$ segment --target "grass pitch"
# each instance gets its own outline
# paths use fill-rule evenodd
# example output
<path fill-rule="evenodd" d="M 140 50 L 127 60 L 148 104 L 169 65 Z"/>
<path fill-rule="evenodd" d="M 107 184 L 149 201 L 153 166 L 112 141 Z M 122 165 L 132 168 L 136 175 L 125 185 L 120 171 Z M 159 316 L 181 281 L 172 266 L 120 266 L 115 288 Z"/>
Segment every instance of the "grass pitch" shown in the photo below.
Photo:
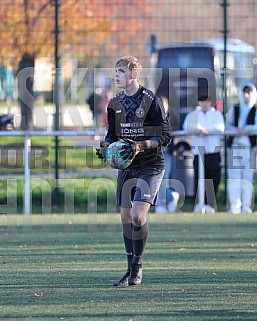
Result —
<path fill-rule="evenodd" d="M 139 287 L 115 288 L 110 285 L 123 274 L 126 268 L 120 224 L 118 215 L 35 215 L 27 217 L 7 215 L 0 216 L 0 242 L 1 246 L 0 267 L 0 320 L 9 321 L 16 320 L 27 321 L 31 320 L 46 321 L 58 320 L 127 321 L 163 321 L 167 320 L 178 321 L 236 321 L 257 320 L 257 215 L 236 215 L 222 214 L 208 215 L 182 214 L 160 216 L 150 213 L 149 220 L 150 233 L 144 258 L 143 284 Z"/>

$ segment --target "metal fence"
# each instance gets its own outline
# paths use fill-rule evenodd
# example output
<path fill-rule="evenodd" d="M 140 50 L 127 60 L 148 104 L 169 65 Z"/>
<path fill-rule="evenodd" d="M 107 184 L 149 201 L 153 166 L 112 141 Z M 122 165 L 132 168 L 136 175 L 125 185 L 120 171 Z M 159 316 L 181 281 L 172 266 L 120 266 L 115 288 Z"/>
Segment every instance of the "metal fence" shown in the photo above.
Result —
<path fill-rule="evenodd" d="M 115 17 L 112 17 L 112 23 L 117 25 L 114 33 L 96 48 L 94 42 L 87 43 L 91 49 L 89 57 L 79 56 L 79 60 L 83 66 L 92 67 L 112 67 L 116 57 L 129 53 L 136 55 L 141 59 L 145 67 L 149 67 L 149 60 L 148 41 L 150 35 L 155 34 L 160 44 L 183 42 L 223 37 L 224 33 L 228 31 L 228 36 L 232 38 L 239 38 L 257 47 L 255 22 L 257 11 L 257 4 L 256 0 L 230 0 L 226 1 L 222 0 L 195 0 L 191 1 L 183 0 L 161 0 L 157 1 L 149 0 L 144 1 L 139 1 L 139 10 L 135 5 L 134 1 L 130 2 L 124 2 L 118 13 Z M 108 1 L 105 2 L 99 1 L 99 16 L 102 11 L 101 9 L 108 5 Z M 120 1 L 111 1 L 114 12 L 119 5 Z M 99 56 L 94 55 L 95 51 L 99 52 Z M 119 22 L 123 20 L 123 25 Z"/>
<path fill-rule="evenodd" d="M 116 58 L 126 54 L 133 54 L 141 60 L 144 67 L 149 67 L 149 36 L 154 34 L 160 44 L 164 44 L 223 37 L 225 33 L 232 38 L 239 38 L 257 47 L 256 22 L 257 4 L 256 0 L 159 0 L 121 1 L 115 0 L 79 1 L 66 0 L 16 1 L 0 1 L 0 16 L 1 20 L 0 35 L 1 45 L 0 52 L 1 56 L 0 63 L 12 69 L 16 73 L 25 54 L 31 55 L 34 59 L 36 75 L 35 87 L 47 102 L 52 99 L 51 91 L 53 70 L 56 65 L 64 68 L 61 97 L 63 99 L 73 98 L 82 103 L 92 84 L 90 76 L 95 68 L 112 68 Z M 79 91 L 79 95 L 73 91 L 69 92 L 69 80 L 78 68 L 88 68 L 87 76 Z M 4 76 L 1 76 L 0 99 L 17 99 L 17 92 L 10 93 L 6 97 L 7 85 L 12 87 L 12 82 L 8 85 Z M 98 85 L 103 85 L 100 78 Z"/>
<path fill-rule="evenodd" d="M 69 137 L 84 136 L 95 138 L 99 135 L 98 137 L 102 137 L 105 133 L 101 131 L 97 133 L 91 130 L 81 131 L 72 131 L 67 131 L 2 131 L 1 134 L 2 138 L 11 136 L 16 137 L 22 137 L 24 141 L 23 155 L 24 159 L 24 169 L 23 174 L 24 178 L 23 195 L 23 214 L 28 215 L 32 213 L 33 202 L 32 197 L 33 188 L 40 188 L 42 195 L 42 213 L 52 213 L 53 209 L 50 197 L 52 193 L 52 189 L 46 180 L 38 178 L 35 185 L 35 176 L 31 174 L 31 138 L 36 136 L 45 137 L 49 136 L 56 137 Z M 204 203 L 205 191 L 204 164 L 203 155 L 198 158 L 199 172 L 199 191 L 199 213 L 205 213 L 205 201 Z M 194 178 L 193 175 L 190 179 L 189 176 L 184 182 L 181 176 L 179 179 L 172 178 L 174 188 L 180 193 L 180 202 L 183 206 L 186 196 L 186 190 L 188 186 L 194 184 Z M 80 188 L 84 188 L 83 180 L 79 179 L 71 181 L 67 184 L 67 180 L 64 180 L 64 184 L 61 184 L 62 180 L 58 177 L 55 181 L 54 194 L 57 188 L 57 198 L 58 196 L 58 190 L 60 187 L 69 189 L 73 196 L 75 187 Z M 13 200 L 9 200 L 8 193 L 8 185 L 7 188 L 7 197 L 6 204 L 1 204 L 0 209 L 11 213 L 12 209 L 15 209 L 17 204 L 13 204 Z M 202 135 L 199 133 L 184 131 L 176 131 L 172 134 L 178 138 L 195 135 Z M 213 132 L 209 135 L 221 136 L 227 137 L 237 135 L 237 131 L 233 131 L 217 132 Z M 93 187 L 94 192 L 88 203 L 95 203 L 94 209 L 97 213 L 97 194 L 96 183 Z M 109 198 L 107 192 L 107 212 L 112 212 L 115 201 L 111 195 Z M 74 213 L 74 204 L 70 200 L 65 203 L 65 213 Z M 100 186 L 108 190 L 111 187 L 107 184 L 107 180 L 103 179 Z M 85 193 L 90 194 L 90 187 L 87 187 Z M 114 170 L 113 176 L 117 175 L 117 171 Z M 256 172 L 256 161 L 253 165 Z M 192 163 L 190 169 L 192 172 L 193 170 Z M 250 182 L 245 186 L 249 187 Z M 191 161 L 193 156 L 191 152 Z M 18 202 L 15 197 L 15 202 Z M 256 134 L 254 131 L 252 134 Z"/>
<path fill-rule="evenodd" d="M 39 1 L 1 0 L 0 5 L 0 17 L 1 21 L 0 32 L 0 107 L 16 112 L 22 121 L 26 113 L 32 120 L 35 109 L 39 110 L 48 103 L 54 105 L 55 110 L 54 114 L 53 129 L 58 130 L 62 127 L 62 121 L 67 104 L 79 105 L 88 110 L 85 101 L 89 94 L 96 86 L 104 89 L 106 95 L 109 84 L 104 81 L 105 77 L 101 72 L 97 72 L 98 78 L 94 78 L 95 70 L 112 69 L 116 58 L 128 54 L 132 54 L 138 57 L 145 68 L 150 67 L 150 47 L 149 40 L 151 35 L 155 35 L 159 44 L 177 43 L 223 37 L 238 38 L 252 45 L 257 49 L 257 33 L 255 25 L 257 14 L 257 0 L 152 0 L 134 0 L 130 1 L 108 0 L 98 0 L 94 1 L 86 0 L 43 0 Z M 27 105 L 19 110 L 18 102 L 22 103 L 22 89 L 25 82 L 28 96 Z M 58 179 L 58 157 L 59 137 L 55 135 L 56 158 L 55 165 L 55 175 Z M 30 71 L 26 79 L 17 77 L 24 68 Z"/>

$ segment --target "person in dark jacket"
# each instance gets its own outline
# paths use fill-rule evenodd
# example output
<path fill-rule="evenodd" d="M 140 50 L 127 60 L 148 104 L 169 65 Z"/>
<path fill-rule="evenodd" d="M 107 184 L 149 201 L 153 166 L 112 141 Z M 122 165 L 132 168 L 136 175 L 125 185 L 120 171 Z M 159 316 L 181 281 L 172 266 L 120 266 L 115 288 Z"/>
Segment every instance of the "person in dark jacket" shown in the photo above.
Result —
<path fill-rule="evenodd" d="M 112 285 L 120 287 L 131 285 L 139 285 L 142 281 L 142 259 L 148 234 L 147 215 L 151 205 L 155 205 L 158 191 L 163 177 L 165 163 L 162 148 L 170 143 L 171 137 L 170 133 L 171 129 L 161 100 L 151 91 L 139 84 L 138 79 L 141 68 L 141 66 L 137 58 L 133 56 L 124 56 L 117 60 L 115 66 L 115 78 L 116 86 L 123 90 L 112 98 L 107 106 L 108 120 L 108 130 L 104 141 L 100 143 L 100 147 L 97 151 L 98 157 L 104 159 L 106 150 L 109 144 L 119 140 L 124 139 L 128 141 L 128 152 L 134 152 L 136 155 L 132 163 L 125 169 L 118 171 L 117 192 L 117 203 L 121 211 L 121 217 L 123 236 L 127 260 L 127 270 L 124 276 L 117 282 Z"/>
<path fill-rule="evenodd" d="M 93 123 L 95 128 L 98 128 L 99 126 L 99 119 L 101 115 L 100 104 L 101 103 L 103 99 L 102 92 L 101 88 L 96 88 L 89 96 L 87 100 L 85 101 L 87 102 L 92 113 L 93 119 Z"/>

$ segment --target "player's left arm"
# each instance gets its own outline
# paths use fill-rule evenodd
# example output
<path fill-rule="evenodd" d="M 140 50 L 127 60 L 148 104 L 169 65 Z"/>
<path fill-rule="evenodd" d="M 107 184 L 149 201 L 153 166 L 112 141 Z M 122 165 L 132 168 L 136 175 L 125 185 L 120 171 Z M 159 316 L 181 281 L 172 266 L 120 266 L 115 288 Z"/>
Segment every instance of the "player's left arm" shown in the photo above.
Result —
<path fill-rule="evenodd" d="M 159 146 L 166 146 L 170 143 L 172 138 L 171 133 L 171 127 L 170 122 L 168 118 L 161 100 L 157 97 L 156 96 L 150 107 L 148 113 L 148 123 L 151 125 L 146 127 L 147 136 L 150 137 L 146 140 L 147 144 L 147 145 L 145 149 L 155 148 Z M 147 142 L 150 141 L 150 143 Z"/>

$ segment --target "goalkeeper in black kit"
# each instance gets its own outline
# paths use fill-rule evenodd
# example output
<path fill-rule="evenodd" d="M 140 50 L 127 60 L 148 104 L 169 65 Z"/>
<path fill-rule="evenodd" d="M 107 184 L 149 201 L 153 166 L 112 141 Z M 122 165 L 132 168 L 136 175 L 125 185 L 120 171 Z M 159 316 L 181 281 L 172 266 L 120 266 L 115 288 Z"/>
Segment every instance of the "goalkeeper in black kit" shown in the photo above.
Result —
<path fill-rule="evenodd" d="M 131 164 L 126 168 L 118 171 L 117 192 L 117 203 L 120 208 L 123 236 L 127 260 L 127 270 L 124 276 L 112 285 L 119 287 L 131 285 L 139 285 L 142 281 L 142 260 L 145 246 L 148 235 L 147 214 L 151 205 L 155 205 L 158 191 L 163 177 L 165 164 L 161 146 L 166 146 L 170 143 L 171 137 L 171 130 L 169 122 L 166 116 L 162 102 L 153 92 L 138 84 L 138 79 L 141 68 L 139 61 L 133 56 L 126 56 L 118 59 L 115 65 L 115 82 L 117 87 L 123 90 L 110 100 L 107 108 L 108 116 L 108 131 L 104 141 L 100 142 L 100 147 L 95 150 L 100 159 L 105 160 L 107 147 L 115 141 L 121 140 L 123 143 L 121 147 L 120 154 L 124 160 L 128 159 L 132 160 Z"/>

